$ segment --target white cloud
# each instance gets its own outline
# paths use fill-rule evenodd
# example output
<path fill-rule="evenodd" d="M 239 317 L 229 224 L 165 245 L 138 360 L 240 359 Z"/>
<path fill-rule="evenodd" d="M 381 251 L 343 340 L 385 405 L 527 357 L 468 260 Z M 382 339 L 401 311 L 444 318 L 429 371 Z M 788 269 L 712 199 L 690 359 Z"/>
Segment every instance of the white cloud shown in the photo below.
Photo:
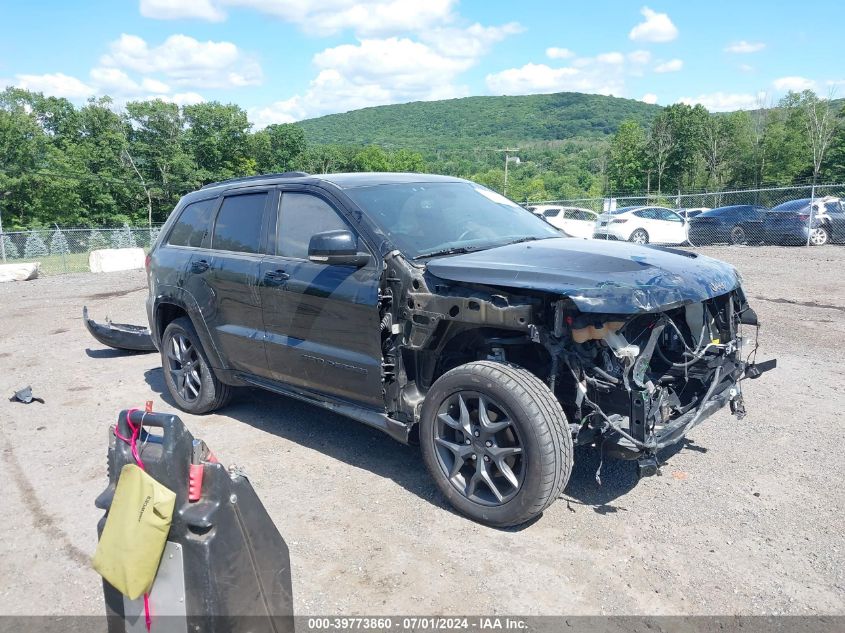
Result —
<path fill-rule="evenodd" d="M 677 72 L 683 69 L 683 61 L 680 59 L 673 59 L 659 64 L 653 69 L 657 73 L 662 73 Z"/>
<path fill-rule="evenodd" d="M 423 2 L 416 0 L 199 0 L 141 0 L 141 11 L 144 16 L 162 19 L 198 18 L 210 21 L 219 21 L 226 18 L 225 8 L 251 9 L 283 20 L 298 26 L 307 32 L 323 35 L 330 35 L 349 29 L 361 37 L 410 32 L 423 32 L 433 27 L 451 22 L 454 18 L 453 9 L 458 0 L 427 0 Z"/>
<path fill-rule="evenodd" d="M 624 63 L 625 59 L 624 55 L 618 52 L 610 52 L 608 53 L 599 54 L 596 58 L 597 61 L 601 63 L 615 65 L 619 65 Z"/>
<path fill-rule="evenodd" d="M 643 7 L 640 12 L 644 16 L 645 20 L 637 25 L 630 31 L 629 38 L 635 41 L 660 42 L 668 42 L 677 38 L 678 34 L 678 30 L 666 13 L 658 13 L 648 7 Z"/>
<path fill-rule="evenodd" d="M 101 58 L 100 62 L 103 67 L 126 69 L 145 74 L 163 74 L 173 85 L 208 88 L 228 88 L 261 84 L 262 72 L 258 63 L 232 43 L 224 41 L 217 42 L 211 41 L 202 42 L 186 35 L 176 34 L 169 37 L 160 45 L 151 47 L 144 39 L 134 35 L 122 34 L 119 39 L 110 44 L 110 52 Z"/>
<path fill-rule="evenodd" d="M 486 75 L 487 88 L 494 94 L 517 94 L 548 93 L 564 91 L 574 91 L 600 94 L 619 95 L 623 92 L 624 84 L 619 75 L 615 73 L 603 73 L 600 68 L 578 68 L 572 67 L 552 68 L 547 65 L 530 63 L 518 68 L 513 68 Z"/>
<path fill-rule="evenodd" d="M 740 54 L 747 54 L 757 52 L 763 50 L 766 45 L 762 42 L 749 42 L 745 40 L 739 40 L 741 41 L 734 42 L 725 47 L 724 51 L 726 52 Z"/>
<path fill-rule="evenodd" d="M 748 73 L 753 72 L 755 71 L 755 67 L 751 65 L 747 64 L 741 64 L 737 67 L 741 72 Z"/>
<path fill-rule="evenodd" d="M 651 60 L 651 53 L 646 50 L 638 50 L 630 52 L 627 56 L 628 61 L 634 64 L 639 65 L 643 65 L 648 64 Z"/>
<path fill-rule="evenodd" d="M 426 43 L 407 38 L 365 39 L 356 44 L 343 44 L 317 53 L 312 60 L 319 72 L 304 93 L 249 111 L 250 118 L 258 127 L 375 105 L 466 96 L 469 89 L 457 83 L 458 76 L 471 67 L 493 42 L 513 31 L 513 27 L 482 27 L 474 25 L 462 31 L 428 33 Z M 446 45 L 450 36 L 458 44 L 449 51 Z"/>
<path fill-rule="evenodd" d="M 713 92 L 715 93 L 702 94 L 696 97 L 681 97 L 678 102 L 690 105 L 701 104 L 710 111 L 726 111 L 755 109 L 758 105 L 760 95 L 744 93 L 735 93 Z"/>
<path fill-rule="evenodd" d="M 450 27 L 444 27 L 428 30 L 419 36 L 420 40 L 442 55 L 453 58 L 469 58 L 474 60 L 487 53 L 492 45 L 511 35 L 522 32 L 524 28 L 518 23 L 512 22 L 501 26 L 486 26 L 476 23 L 464 28 Z"/>
<path fill-rule="evenodd" d="M 151 92 L 158 93 L 170 93 L 170 87 L 165 83 L 161 81 L 155 79 L 149 78 L 143 78 L 141 85 L 143 89 Z"/>
<path fill-rule="evenodd" d="M 205 100 L 201 95 L 195 92 L 184 92 L 182 93 L 177 93 L 170 95 L 153 95 L 148 97 L 147 100 L 156 99 L 160 99 L 164 101 L 175 103 L 181 106 L 188 105 L 192 105 L 204 102 Z"/>
<path fill-rule="evenodd" d="M 50 73 L 41 75 L 21 74 L 16 76 L 15 83 L 17 87 L 36 92 L 42 92 L 48 95 L 73 99 L 84 99 L 95 94 L 96 90 L 91 86 L 74 77 L 59 73 Z"/>
<path fill-rule="evenodd" d="M 140 12 L 145 17 L 165 20 L 194 18 L 217 22 L 225 19 L 225 14 L 209 0 L 140 0 Z"/>
<path fill-rule="evenodd" d="M 574 57 L 575 53 L 571 50 L 566 48 L 554 47 L 548 47 L 545 52 L 546 56 L 551 59 L 568 59 Z"/>
<path fill-rule="evenodd" d="M 181 104 L 197 103 L 205 100 L 201 95 L 192 91 L 172 93 L 170 86 L 163 81 L 150 77 L 141 77 L 138 81 L 119 68 L 100 66 L 90 69 L 88 82 L 60 73 L 40 75 L 18 75 L 15 84 L 19 87 L 57 97 L 64 97 L 78 102 L 95 95 L 107 95 L 113 98 L 115 107 L 123 107 L 127 101 L 140 100 L 160 99 Z"/>
<path fill-rule="evenodd" d="M 658 99 L 656 94 L 650 93 L 646 93 L 641 97 L 641 101 L 642 101 L 648 104 L 656 104 Z"/>
<path fill-rule="evenodd" d="M 806 78 L 798 76 L 789 76 L 775 79 L 772 84 L 777 90 L 786 91 L 791 91 L 800 92 L 804 90 L 813 90 L 816 86 L 816 82 Z"/>
<path fill-rule="evenodd" d="M 616 51 L 602 53 L 592 57 L 578 57 L 571 60 L 567 66 L 556 67 L 541 63 L 530 63 L 518 68 L 511 68 L 486 75 L 486 83 L 489 91 L 494 94 L 520 94 L 547 93 L 561 91 L 571 91 L 618 96 L 624 96 L 626 78 L 641 76 L 647 64 L 651 63 L 652 55 L 648 50 L 635 50 L 626 54 Z M 679 60 L 673 60 L 669 65 L 682 64 Z"/>

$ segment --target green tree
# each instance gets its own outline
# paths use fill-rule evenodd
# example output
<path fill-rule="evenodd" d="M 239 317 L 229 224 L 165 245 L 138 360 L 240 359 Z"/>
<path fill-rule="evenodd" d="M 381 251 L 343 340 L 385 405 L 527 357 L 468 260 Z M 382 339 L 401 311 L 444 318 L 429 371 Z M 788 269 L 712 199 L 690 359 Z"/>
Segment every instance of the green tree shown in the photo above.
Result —
<path fill-rule="evenodd" d="M 68 254 L 70 251 L 69 245 L 67 239 L 64 234 L 60 229 L 56 228 L 51 237 L 50 244 L 50 253 L 54 255 L 64 254 Z"/>
<path fill-rule="evenodd" d="M 185 146 L 185 121 L 178 105 L 158 100 L 131 102 L 126 105 L 129 147 L 127 155 L 132 158 L 144 181 L 148 184 L 152 200 L 154 220 L 162 221 L 173 207 L 181 193 L 200 184 L 194 173 L 195 169 L 192 159 Z"/>
<path fill-rule="evenodd" d="M 772 113 L 765 141 L 765 153 L 768 158 L 763 173 L 763 182 L 783 185 L 805 180 L 811 175 L 812 168 L 809 159 L 810 149 L 807 143 L 805 113 L 801 105 L 801 98 L 799 94 L 791 92 L 782 98 L 777 107 Z"/>
<path fill-rule="evenodd" d="M 186 134 L 186 148 L 192 156 L 197 167 L 196 174 L 200 182 L 205 183 L 239 176 L 255 174 L 257 169 L 256 160 L 249 155 L 249 132 L 251 125 L 244 110 L 233 104 L 224 105 L 218 102 L 208 102 L 183 107 L 185 121 L 188 127 Z"/>
<path fill-rule="evenodd" d="M 35 259 L 48 256 L 49 252 L 47 246 L 38 231 L 30 231 L 27 235 L 24 250 L 24 259 Z"/>
<path fill-rule="evenodd" d="M 624 121 L 613 137 L 610 144 L 608 165 L 607 167 L 610 184 L 613 191 L 631 192 L 643 190 L 647 171 L 646 162 L 646 133 L 638 121 Z"/>
<path fill-rule="evenodd" d="M 255 133 L 251 137 L 251 152 L 256 162 L 258 173 L 269 173 L 289 171 L 306 148 L 305 134 L 301 127 L 291 124 L 278 124 L 268 126 L 264 129 Z"/>

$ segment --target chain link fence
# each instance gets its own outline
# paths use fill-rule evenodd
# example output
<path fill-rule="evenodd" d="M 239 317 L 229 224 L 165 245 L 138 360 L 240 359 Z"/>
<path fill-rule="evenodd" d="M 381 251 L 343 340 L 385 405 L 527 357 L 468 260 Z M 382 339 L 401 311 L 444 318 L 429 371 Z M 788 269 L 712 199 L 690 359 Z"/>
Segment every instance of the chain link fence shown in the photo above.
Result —
<path fill-rule="evenodd" d="M 147 250 L 157 237 L 161 226 L 132 227 L 127 226 L 112 229 L 70 228 L 36 229 L 28 231 L 3 232 L 0 236 L 0 263 L 40 262 L 40 274 L 47 275 L 89 271 L 88 255 L 93 250 L 116 248 L 132 248 L 139 247 Z"/>
<path fill-rule="evenodd" d="M 843 208 L 845 184 L 735 190 L 731 191 L 643 195 L 544 201 L 530 204 L 529 208 L 555 226 L 574 236 L 645 243 L 676 244 L 696 247 L 717 244 L 751 246 L 767 244 L 817 246 L 845 242 L 845 212 Z"/>

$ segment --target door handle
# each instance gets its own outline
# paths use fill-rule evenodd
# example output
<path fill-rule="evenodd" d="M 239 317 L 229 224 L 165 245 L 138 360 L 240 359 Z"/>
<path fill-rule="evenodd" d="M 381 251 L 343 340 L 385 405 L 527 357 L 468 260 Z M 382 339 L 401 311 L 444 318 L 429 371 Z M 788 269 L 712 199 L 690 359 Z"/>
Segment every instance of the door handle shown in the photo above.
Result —
<path fill-rule="evenodd" d="M 198 260 L 191 263 L 191 272 L 196 273 L 202 273 L 208 270 L 210 266 L 207 260 Z"/>
<path fill-rule="evenodd" d="M 269 282 L 280 282 L 288 280 L 291 276 L 283 270 L 279 269 L 272 271 L 267 271 L 264 276 L 265 280 Z"/>

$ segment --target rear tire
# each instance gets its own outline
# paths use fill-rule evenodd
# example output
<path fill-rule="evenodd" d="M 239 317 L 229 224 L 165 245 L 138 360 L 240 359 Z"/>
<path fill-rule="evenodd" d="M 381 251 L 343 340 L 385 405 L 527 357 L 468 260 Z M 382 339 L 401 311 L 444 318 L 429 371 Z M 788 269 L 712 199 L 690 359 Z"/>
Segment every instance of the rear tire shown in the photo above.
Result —
<path fill-rule="evenodd" d="M 420 444 L 425 463 L 438 488 L 455 509 L 472 519 L 497 528 L 519 525 L 536 517 L 560 496 L 570 476 L 573 459 L 573 445 L 567 421 L 556 398 L 540 379 L 519 366 L 489 361 L 478 361 L 459 366 L 440 377 L 429 390 L 422 408 L 420 424 Z"/>
<path fill-rule="evenodd" d="M 743 244 L 747 243 L 747 236 L 745 231 L 743 227 L 739 226 L 734 226 L 731 230 L 730 235 L 731 243 L 735 245 Z"/>
<path fill-rule="evenodd" d="M 218 409 L 230 402 L 234 388 L 219 381 L 211 369 L 208 360 L 192 322 L 186 317 L 181 317 L 172 321 L 166 328 L 162 337 L 161 350 L 162 364 L 166 386 L 177 407 L 182 410 L 194 414 L 204 414 Z"/>
<path fill-rule="evenodd" d="M 649 244 L 649 236 L 647 232 L 643 229 L 637 229 L 630 235 L 629 240 L 630 242 L 638 244 Z"/>

